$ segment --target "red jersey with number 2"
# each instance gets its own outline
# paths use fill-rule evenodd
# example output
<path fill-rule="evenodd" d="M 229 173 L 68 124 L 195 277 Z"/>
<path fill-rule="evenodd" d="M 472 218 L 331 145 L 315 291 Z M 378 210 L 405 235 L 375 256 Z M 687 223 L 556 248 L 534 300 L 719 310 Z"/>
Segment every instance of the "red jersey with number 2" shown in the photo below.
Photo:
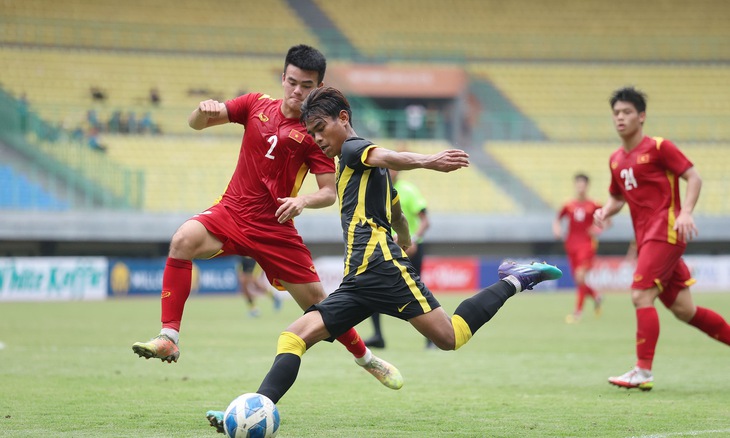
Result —
<path fill-rule="evenodd" d="M 629 206 L 638 247 L 647 241 L 655 240 L 683 246 L 687 245 L 673 228 L 681 208 L 679 189 L 679 176 L 694 166 L 681 151 L 670 141 L 657 137 L 644 137 L 640 144 L 629 152 L 620 147 L 610 156 L 611 182 L 609 190 L 611 195 L 622 196 Z"/>
<path fill-rule="evenodd" d="M 593 226 L 593 214 L 601 206 L 592 200 L 571 200 L 563 206 L 558 215 L 560 219 L 568 217 L 569 222 L 567 236 L 565 240 L 565 246 L 567 250 L 585 247 L 595 248 L 596 242 L 590 231 Z"/>
<path fill-rule="evenodd" d="M 307 173 L 319 174 L 335 172 L 334 161 L 326 156 L 306 133 L 306 130 L 297 118 L 286 118 L 280 109 L 282 101 L 260 93 L 250 93 L 225 102 L 230 122 L 242 124 L 245 128 L 236 168 L 220 202 L 234 212 L 234 216 L 248 221 L 276 221 L 275 212 L 279 205 L 277 198 L 292 197 L 296 196 Z"/>

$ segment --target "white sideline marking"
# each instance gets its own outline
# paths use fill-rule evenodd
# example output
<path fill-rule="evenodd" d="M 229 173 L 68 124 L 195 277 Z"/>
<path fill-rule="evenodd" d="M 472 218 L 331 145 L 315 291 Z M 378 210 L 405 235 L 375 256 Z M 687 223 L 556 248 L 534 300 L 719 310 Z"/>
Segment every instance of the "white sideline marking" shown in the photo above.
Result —
<path fill-rule="evenodd" d="M 720 433 L 730 433 L 730 429 L 720 429 L 716 430 L 701 430 L 695 431 L 677 432 L 662 434 L 657 434 L 637 436 L 633 436 L 630 438 L 662 438 L 678 436 L 695 436 L 707 434 Z"/>

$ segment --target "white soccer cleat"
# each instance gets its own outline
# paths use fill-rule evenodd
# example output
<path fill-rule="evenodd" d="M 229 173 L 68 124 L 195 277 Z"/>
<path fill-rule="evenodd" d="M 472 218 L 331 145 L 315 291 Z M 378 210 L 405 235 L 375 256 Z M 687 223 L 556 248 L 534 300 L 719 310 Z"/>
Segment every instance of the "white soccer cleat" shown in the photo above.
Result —
<path fill-rule="evenodd" d="M 653 387 L 653 376 L 652 371 L 635 367 L 635 368 L 618 377 L 609 377 L 608 381 L 611 384 L 628 389 L 633 388 L 638 388 L 643 391 L 650 391 Z"/>

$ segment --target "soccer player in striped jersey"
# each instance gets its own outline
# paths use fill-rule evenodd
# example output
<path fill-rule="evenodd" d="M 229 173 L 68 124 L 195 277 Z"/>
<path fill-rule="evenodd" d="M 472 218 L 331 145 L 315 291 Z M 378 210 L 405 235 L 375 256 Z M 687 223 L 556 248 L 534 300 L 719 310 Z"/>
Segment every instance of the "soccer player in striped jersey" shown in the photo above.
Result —
<path fill-rule="evenodd" d="M 275 99 L 260 93 L 246 94 L 223 103 L 212 100 L 202 101 L 187 119 L 191 128 L 200 130 L 228 123 L 238 123 L 245 127 L 236 168 L 222 197 L 215 205 L 185 222 L 173 236 L 164 272 L 161 297 L 162 329 L 158 336 L 147 342 L 136 342 L 132 350 L 142 358 L 158 358 L 169 363 L 179 358 L 178 338 L 184 306 L 190 293 L 192 260 L 227 255 L 250 256 L 262 267 L 272 285 L 288 291 L 302 308 L 306 309 L 325 298 L 325 294 L 309 252 L 291 220 L 307 208 L 324 208 L 336 201 L 334 161 L 322 154 L 299 120 L 302 102 L 312 90 L 322 86 L 326 68 L 326 59 L 317 49 L 304 45 L 291 47 L 286 56 L 282 75 L 283 99 Z M 337 339 L 355 356 L 355 361 L 385 385 L 397 390 L 400 374 L 396 368 L 371 354 L 354 328 L 349 328 Z M 319 189 L 312 193 L 299 195 L 298 191 L 308 172 L 314 173 Z M 386 379 L 382 372 L 383 368 L 390 372 Z"/>
<path fill-rule="evenodd" d="M 600 316 L 602 298 L 596 291 L 586 284 L 586 277 L 591 268 L 596 253 L 597 245 L 596 235 L 601 231 L 593 224 L 593 214 L 601 206 L 587 197 L 589 178 L 586 174 L 577 174 L 574 178 L 575 198 L 564 204 L 553 222 L 553 233 L 557 239 L 563 239 L 563 233 L 561 219 L 568 218 L 567 236 L 564 240 L 564 245 L 574 280 L 576 284 L 576 301 L 573 313 L 566 316 L 566 323 L 577 323 L 581 319 L 584 302 L 586 297 L 591 297 L 594 302 L 594 309 L 596 316 Z"/>
<path fill-rule="evenodd" d="M 634 368 L 620 376 L 609 378 L 609 383 L 621 387 L 651 390 L 653 386 L 652 366 L 659 334 L 659 319 L 654 304 L 657 298 L 680 320 L 694 326 L 714 339 L 730 345 L 730 325 L 716 312 L 694 304 L 689 287 L 695 282 L 682 258 L 686 245 L 698 232 L 692 214 L 699 195 L 702 182 L 698 172 L 687 158 L 671 141 L 658 137 L 651 138 L 644 135 L 643 126 L 646 116 L 646 95 L 632 87 L 616 90 L 610 100 L 614 124 L 622 142 L 621 147 L 612 154 L 609 161 L 611 176 L 608 202 L 593 215 L 596 225 L 603 226 L 608 218 L 619 212 L 624 205 L 628 204 L 634 228 L 638 254 L 631 292 L 637 320 L 636 343 L 637 362 Z M 680 201 L 679 178 L 687 182 L 684 200 Z"/>
<path fill-rule="evenodd" d="M 499 281 L 464 301 L 458 306 L 453 316 L 449 317 L 425 285 L 421 281 L 404 251 L 412 244 L 408 223 L 403 213 L 387 169 L 404 170 L 422 168 L 449 173 L 469 165 L 468 156 L 463 150 L 447 150 L 431 155 L 387 150 L 357 136 L 350 123 L 351 113 L 349 104 L 341 92 L 333 88 L 323 87 L 312 92 L 302 106 L 302 120 L 322 152 L 329 157 L 340 157 L 337 181 L 343 237 L 346 243 L 344 277 L 340 286 L 323 301 L 311 307 L 282 333 L 278 341 L 277 354 L 272 367 L 257 391 L 276 403 L 295 382 L 304 352 L 319 341 L 332 340 L 344 331 L 378 312 L 409 321 L 417 330 L 443 350 L 455 350 L 464 345 L 481 326 L 490 320 L 510 297 L 545 280 L 558 278 L 563 274 L 556 267 L 544 264 L 520 265 L 505 261 L 499 268 Z M 207 418 L 218 431 L 223 432 L 223 411 L 208 411 Z M 391 228 L 397 233 L 398 241 L 393 239 Z"/>

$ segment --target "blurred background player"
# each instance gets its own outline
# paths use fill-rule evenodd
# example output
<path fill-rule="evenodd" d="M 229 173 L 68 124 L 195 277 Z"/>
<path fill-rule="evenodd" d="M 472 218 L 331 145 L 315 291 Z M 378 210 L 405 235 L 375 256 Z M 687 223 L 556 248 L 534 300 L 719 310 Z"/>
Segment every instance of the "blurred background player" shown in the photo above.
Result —
<path fill-rule="evenodd" d="M 263 295 L 268 295 L 272 300 L 275 311 L 281 309 L 281 300 L 266 279 L 265 274 L 261 268 L 253 258 L 244 256 L 239 263 L 238 272 L 239 282 L 241 291 L 249 307 L 249 316 L 254 317 L 258 317 L 260 312 L 256 304 L 256 297 Z"/>
<path fill-rule="evenodd" d="M 600 316 L 602 299 L 600 294 L 586 284 L 586 277 L 592 266 L 597 248 L 597 236 L 601 230 L 593 224 L 593 214 L 601 205 L 588 198 L 589 176 L 580 173 L 574 176 L 575 199 L 569 201 L 561 209 L 553 222 L 553 234 L 558 239 L 563 239 L 562 219 L 568 218 L 567 237 L 563 240 L 570 267 L 576 286 L 576 301 L 573 313 L 566 316 L 566 323 L 575 323 L 580 321 L 585 299 L 588 295 L 594 302 L 594 309 L 596 316 Z"/>
<path fill-rule="evenodd" d="M 698 199 L 702 182 L 698 173 L 686 156 L 671 142 L 659 137 L 644 137 L 643 124 L 646 118 L 646 95 L 632 87 L 615 90 L 610 100 L 615 128 L 621 138 L 622 146 L 611 155 L 609 162 L 611 174 L 610 196 L 606 204 L 595 212 L 594 218 L 597 225 L 602 228 L 608 218 L 618 213 L 625 204 L 629 205 L 637 246 L 637 263 L 631 287 L 632 300 L 636 310 L 637 327 L 636 336 L 637 366 L 620 376 L 608 378 L 610 384 L 622 387 L 651 390 L 653 386 L 652 364 L 659 335 L 659 319 L 654 303 L 657 298 L 680 320 L 696 327 L 714 339 L 730 345 L 730 325 L 715 311 L 694 305 L 689 286 L 695 283 L 682 257 L 687 244 L 698 232 L 692 214 Z M 680 200 L 679 177 L 687 182 L 684 202 Z"/>
<path fill-rule="evenodd" d="M 219 202 L 185 222 L 173 236 L 163 276 L 161 300 L 162 332 L 152 340 L 133 344 L 132 350 L 142 358 L 158 358 L 169 363 L 177 361 L 180 354 L 178 346 L 180 325 L 185 304 L 190 294 L 192 260 L 227 255 L 247 255 L 256 260 L 265 271 L 272 285 L 287 289 L 303 310 L 324 299 L 325 294 L 310 253 L 291 220 L 307 208 L 323 208 L 331 205 L 336 201 L 334 160 L 323 155 L 299 121 L 302 101 L 315 89 L 322 86 L 326 68 L 326 58 L 316 49 L 306 45 L 290 47 L 286 56 L 281 81 L 284 99 L 274 99 L 262 93 L 246 94 L 223 103 L 212 100 L 202 101 L 188 118 L 189 127 L 198 130 L 233 122 L 245 126 L 237 165 L 229 184 Z M 337 339 L 354 355 L 356 362 L 384 384 L 388 384 L 380 372 L 380 359 L 371 354 L 356 331 L 351 328 Z M 297 195 L 307 171 L 315 175 L 319 190 L 305 195 Z"/>
<path fill-rule="evenodd" d="M 399 171 L 392 169 L 388 169 L 394 186 L 398 193 L 403 213 L 408 223 L 412 246 L 405 250 L 416 272 L 420 277 L 424 251 L 423 238 L 430 225 L 427 213 L 427 202 L 414 183 L 398 178 Z M 373 336 L 365 341 L 366 346 L 377 348 L 386 348 L 380 321 L 380 313 L 374 313 L 371 318 L 373 323 L 374 331 Z M 427 348 L 432 347 L 433 343 L 427 339 Z"/>

